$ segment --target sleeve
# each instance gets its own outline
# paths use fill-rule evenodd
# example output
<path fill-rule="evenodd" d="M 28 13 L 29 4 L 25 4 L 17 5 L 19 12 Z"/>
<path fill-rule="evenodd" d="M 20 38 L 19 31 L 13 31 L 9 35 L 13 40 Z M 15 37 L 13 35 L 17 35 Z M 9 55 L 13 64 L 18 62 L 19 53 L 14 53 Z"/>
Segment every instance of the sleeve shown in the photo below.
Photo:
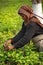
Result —
<path fill-rule="evenodd" d="M 11 44 L 15 44 L 24 34 L 24 24 L 23 22 L 22 28 L 16 36 L 11 39 L 12 40 Z"/>
<path fill-rule="evenodd" d="M 14 44 L 14 48 L 16 48 L 17 49 L 22 47 L 26 44 L 31 40 L 35 33 L 36 29 L 35 25 L 33 25 L 35 24 L 31 25 L 28 27 L 27 28 L 25 35 L 16 43 Z"/>

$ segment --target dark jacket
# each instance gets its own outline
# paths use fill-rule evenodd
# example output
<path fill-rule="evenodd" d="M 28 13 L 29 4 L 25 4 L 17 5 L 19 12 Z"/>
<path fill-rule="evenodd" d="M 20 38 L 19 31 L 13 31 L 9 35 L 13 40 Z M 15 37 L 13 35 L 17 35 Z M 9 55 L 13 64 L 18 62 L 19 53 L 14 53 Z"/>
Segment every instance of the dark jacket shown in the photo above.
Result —
<path fill-rule="evenodd" d="M 26 44 L 33 38 L 38 35 L 43 34 L 43 28 L 34 22 L 31 21 L 29 24 L 30 25 L 25 26 L 24 23 L 23 23 L 21 31 L 14 37 L 12 39 L 12 43 L 10 44 L 13 44 L 15 48 L 21 48 L 22 47 Z"/>

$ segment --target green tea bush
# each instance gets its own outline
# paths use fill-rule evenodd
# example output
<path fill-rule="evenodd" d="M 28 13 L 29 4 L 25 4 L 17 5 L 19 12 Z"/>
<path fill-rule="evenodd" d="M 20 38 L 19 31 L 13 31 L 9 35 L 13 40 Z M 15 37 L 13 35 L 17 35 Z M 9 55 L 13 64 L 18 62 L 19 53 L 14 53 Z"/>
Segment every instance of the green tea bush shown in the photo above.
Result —
<path fill-rule="evenodd" d="M 43 53 L 42 52 L 38 53 L 40 52 L 37 52 L 37 50 L 31 40 L 30 44 L 28 44 L 23 47 L 18 49 L 14 49 L 11 51 L 5 51 L 3 45 L 5 41 L 11 38 L 17 34 L 21 28 L 22 26 L 23 20 L 22 19 L 18 14 L 18 10 L 21 5 L 26 4 L 30 5 L 31 7 L 31 1 L 29 0 L 0 0 L 0 65 L 43 65 Z"/>

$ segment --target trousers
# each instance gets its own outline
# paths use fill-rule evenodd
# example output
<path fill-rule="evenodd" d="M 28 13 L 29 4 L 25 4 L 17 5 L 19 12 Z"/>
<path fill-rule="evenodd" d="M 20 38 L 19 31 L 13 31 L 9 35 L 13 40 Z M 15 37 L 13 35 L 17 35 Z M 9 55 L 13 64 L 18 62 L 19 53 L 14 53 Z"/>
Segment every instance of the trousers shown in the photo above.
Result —
<path fill-rule="evenodd" d="M 39 35 L 34 37 L 32 40 L 36 47 L 40 52 L 43 52 L 43 34 L 41 34 Z"/>

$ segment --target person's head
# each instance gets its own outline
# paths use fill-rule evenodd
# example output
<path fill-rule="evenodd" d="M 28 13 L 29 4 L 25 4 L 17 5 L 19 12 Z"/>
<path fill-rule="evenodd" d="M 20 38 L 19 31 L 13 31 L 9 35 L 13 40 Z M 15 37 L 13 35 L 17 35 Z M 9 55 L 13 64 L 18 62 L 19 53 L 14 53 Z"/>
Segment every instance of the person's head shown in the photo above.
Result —
<path fill-rule="evenodd" d="M 23 21 L 28 21 L 30 18 L 31 13 L 32 15 L 33 10 L 31 9 L 32 8 L 26 5 L 22 5 L 24 6 L 21 6 L 18 12 L 19 15 L 23 17 L 22 18 L 25 20 Z"/>

